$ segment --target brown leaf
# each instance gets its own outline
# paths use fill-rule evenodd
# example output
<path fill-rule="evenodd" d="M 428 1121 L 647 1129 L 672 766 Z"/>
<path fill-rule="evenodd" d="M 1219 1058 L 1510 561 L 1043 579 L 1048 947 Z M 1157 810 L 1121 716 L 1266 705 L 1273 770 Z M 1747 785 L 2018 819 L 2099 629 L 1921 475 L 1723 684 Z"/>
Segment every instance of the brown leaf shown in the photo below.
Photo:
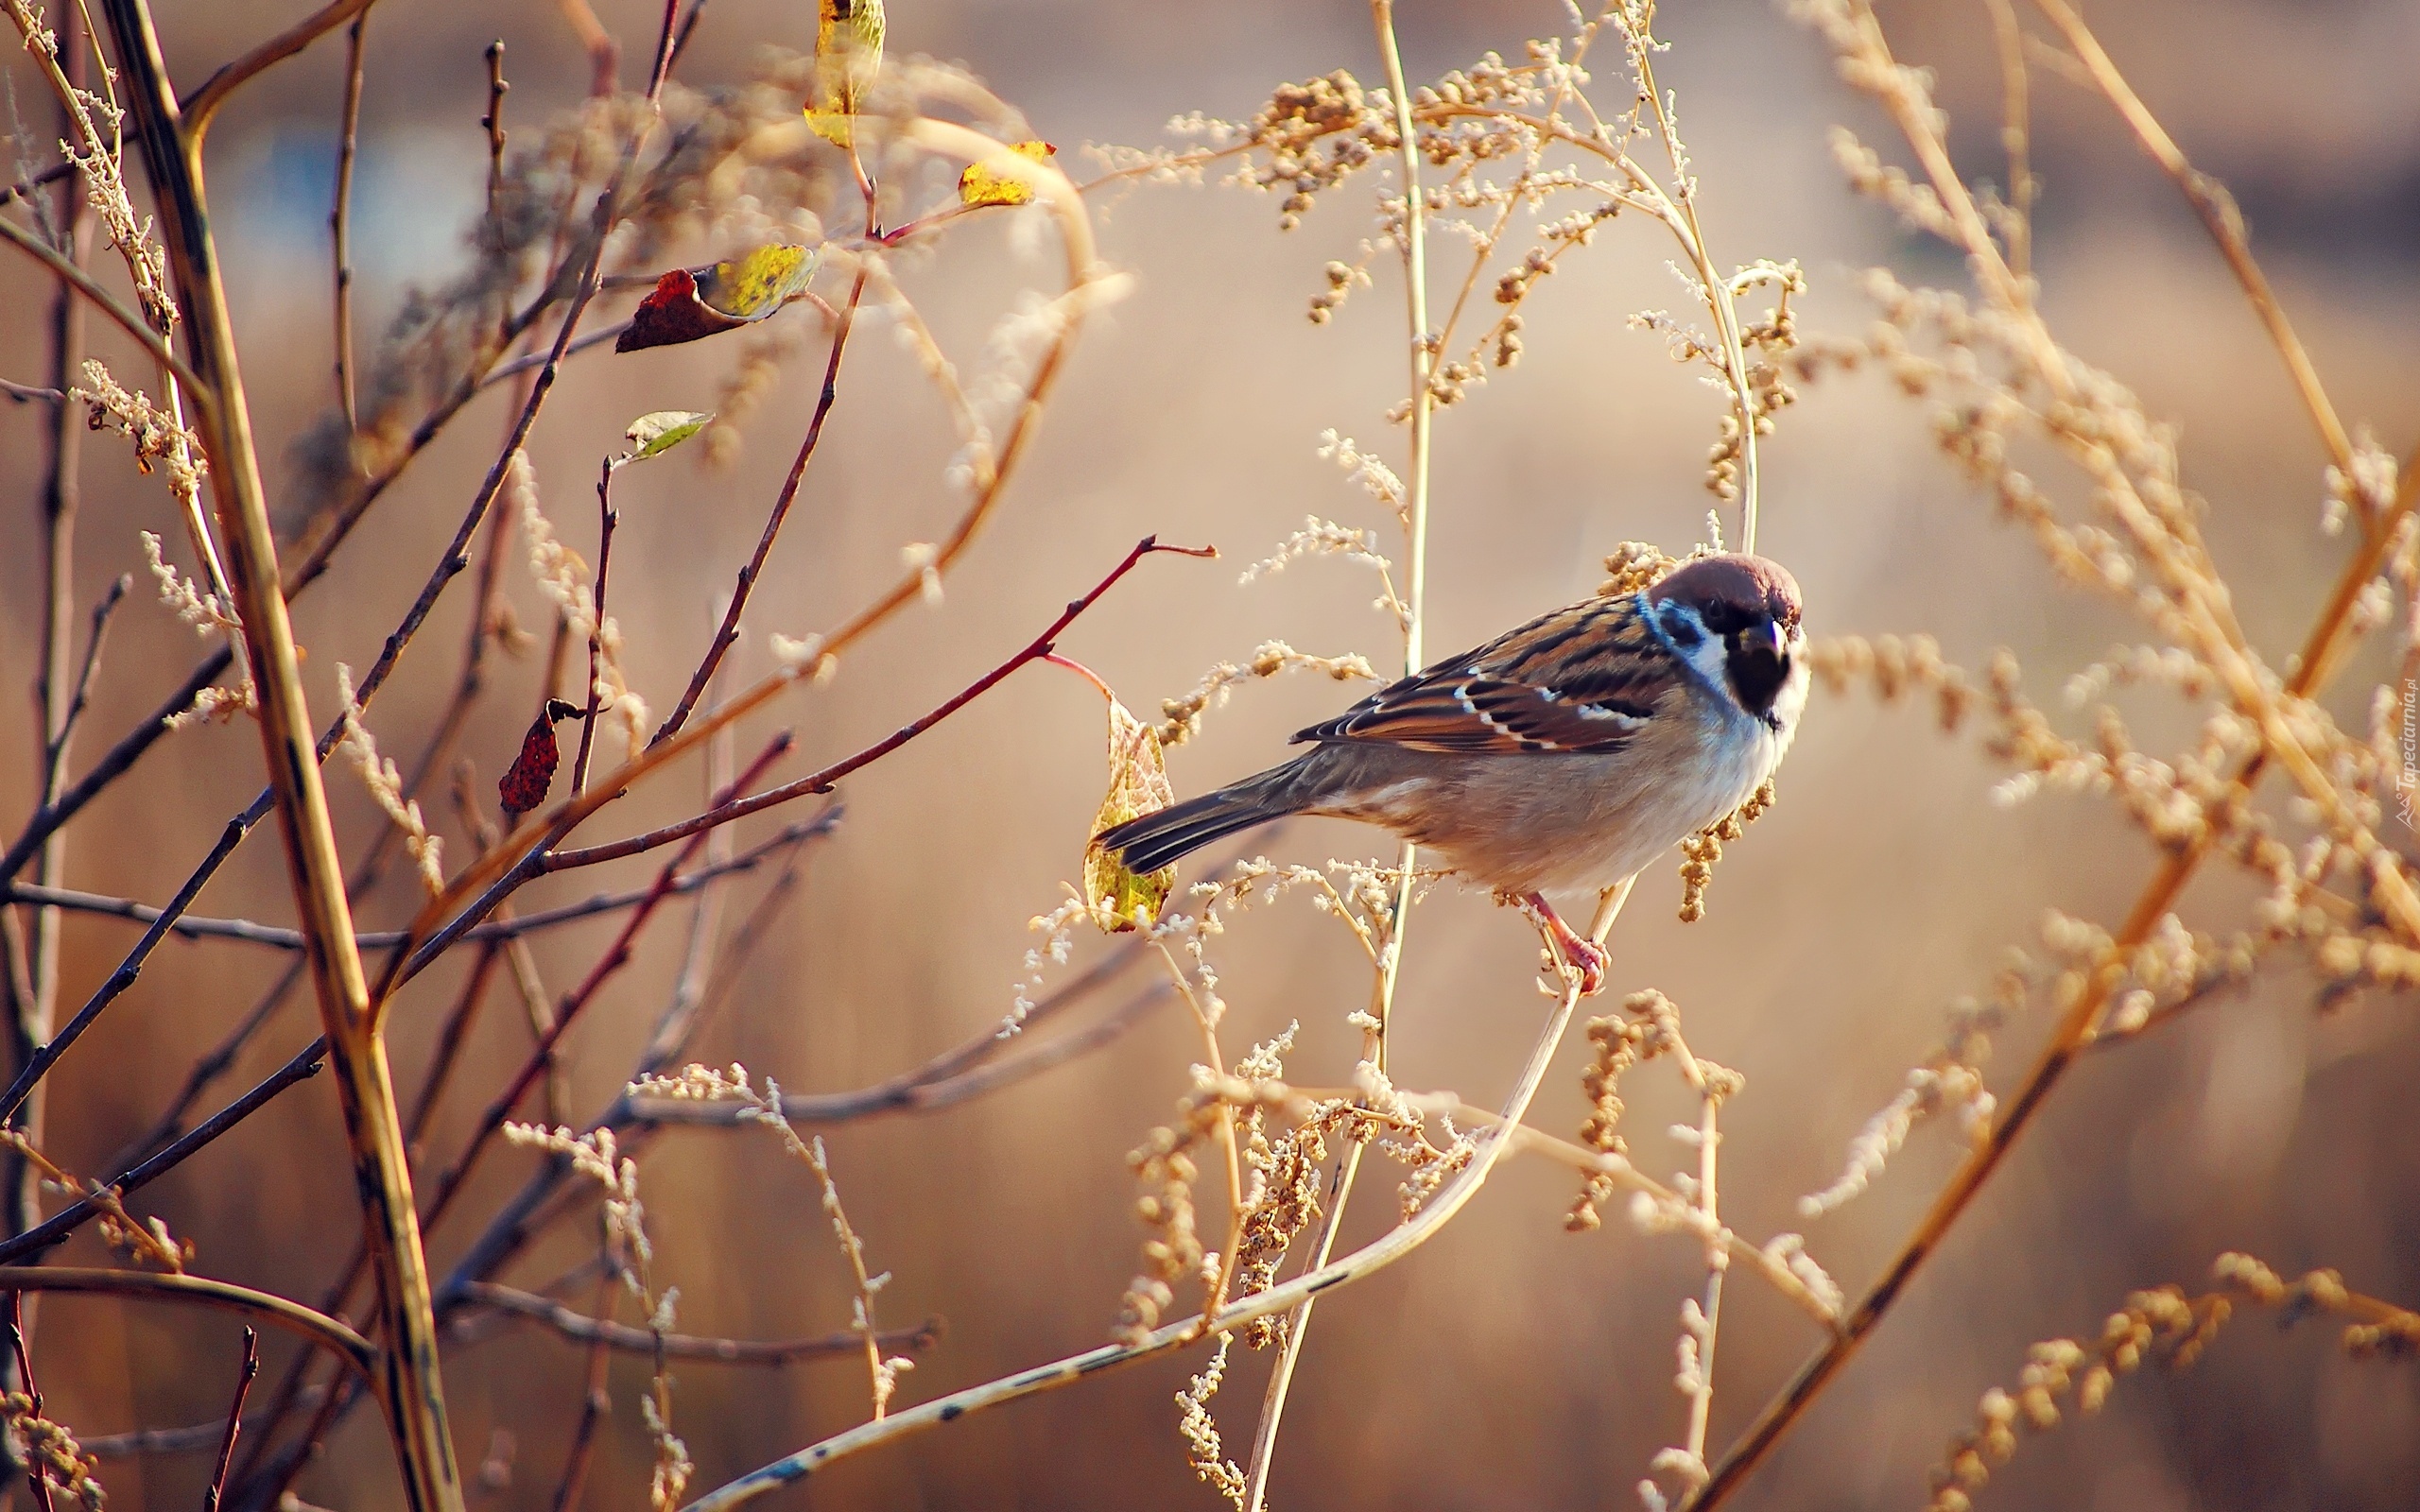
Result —
<path fill-rule="evenodd" d="M 561 699 L 549 699 L 526 733 L 519 755 L 498 783 L 500 804 L 509 821 L 544 805 L 560 761 L 560 749 L 555 731 L 557 722 L 583 713 L 581 708 Z"/>

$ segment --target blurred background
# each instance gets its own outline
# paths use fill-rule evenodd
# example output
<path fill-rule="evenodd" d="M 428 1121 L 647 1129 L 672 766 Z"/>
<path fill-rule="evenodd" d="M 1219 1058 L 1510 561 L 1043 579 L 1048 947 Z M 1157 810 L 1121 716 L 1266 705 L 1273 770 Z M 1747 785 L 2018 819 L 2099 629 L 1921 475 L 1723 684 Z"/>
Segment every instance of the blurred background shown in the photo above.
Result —
<path fill-rule="evenodd" d="M 1062 646 L 1143 711 L 1274 637 L 1387 666 L 1401 655 L 1364 568 L 1314 559 L 1238 586 L 1306 513 L 1393 527 L 1316 449 L 1330 426 L 1398 460 L 1402 291 L 1392 256 L 1324 327 L 1304 317 L 1329 260 L 1371 234 L 1369 180 L 1280 233 L 1274 200 L 1231 187 L 1142 187 L 1100 197 L 1102 255 L 1137 277 L 1132 296 L 1091 323 L 1005 506 L 935 604 L 879 632 L 828 688 L 789 696 L 741 739 L 795 728 L 794 776 L 876 738 L 970 681 L 1145 534 L 1217 544 L 1217 564 L 1156 558 Z M 2410 1001 L 2319 1016 L 2291 969 L 2075 1074 L 1842 1380 L 1735 1503 L 1763 1509 L 1913 1505 L 1977 1397 L 2014 1380 L 2031 1340 L 2093 1332 L 2131 1288 L 2173 1280 L 2197 1291 L 2221 1250 L 2420 1301 L 2420 1074 Z M 1730 848 L 1708 919 L 1676 920 L 1671 863 L 1645 877 L 1615 938 L 1618 993 L 1654 986 L 1680 1003 L 1693 1048 L 1747 1076 L 1725 1116 L 1724 1215 L 1743 1235 L 1802 1228 L 1795 1207 L 2050 906 L 2114 923 L 2153 863 L 2108 808 L 2079 799 L 1995 807 L 2000 773 L 1919 713 L 1818 696 L 1774 811 Z M 1279 1449 L 1274 1504 L 1392 1509 L 1635 1504 L 1631 1488 L 1685 1408 L 1671 1387 L 1677 1309 L 1702 1279 L 1696 1247 L 1617 1221 L 1576 1238 L 1562 1230 L 1574 1182 L 1514 1159 L 1437 1242 L 1319 1311 Z M 1103 783 L 1098 696 L 1077 679 L 1034 667 L 845 788 L 838 833 L 693 1057 L 842 1091 L 934 1056 L 1005 1014 L 1033 938 L 1072 879 Z M 2135 0 L 2094 14 L 2102 41 L 2199 166 L 2224 180 L 2346 421 L 2399 454 L 2420 429 L 2420 10 L 2406 0 Z M 1091 1056 L 935 1115 L 822 1130 L 890 1321 L 947 1330 L 901 1386 L 912 1402 L 1102 1341 L 1142 1239 L 1125 1152 L 1172 1114 L 1199 1040 L 1166 1004 Z M 1530 301 L 1522 363 L 1441 415 L 1427 644 L 1442 654 L 1591 591 L 1617 541 L 1689 545 L 1722 400 L 1626 317 L 1683 313 L 1662 232 L 1616 220 Z M 2035 71 L 2042 299 L 2054 329 L 2181 429 L 2187 481 L 2255 639 L 2273 661 L 2299 640 L 2342 555 L 2319 528 L 2324 457 L 2256 322 L 2196 221 L 2101 103 Z M 1802 582 L 1816 634 L 1926 631 L 1979 668 L 1998 645 L 2022 658 L 2035 699 L 2136 630 L 2062 586 L 1932 452 L 1925 414 L 1887 382 L 1828 381 L 1806 389 L 1765 449 L 1763 549 Z M 2128 1379 L 2101 1416 L 2029 1441 L 1979 1499 L 2083 1512 L 2408 1506 L 2420 1478 L 2420 1383 L 2409 1364 L 2348 1362 L 2324 1323 L 2284 1332 L 2247 1314 L 2194 1372 Z M 1764 2 L 1666 7 L 1663 82 L 1677 91 L 1716 259 L 1796 258 L 1808 333 L 1857 334 L 1856 270 L 1956 284 L 1963 271 L 1842 188 L 1826 129 L 1844 120 L 1894 156 L 1816 42 Z M 1173 114 L 1247 118 L 1280 80 L 1379 73 L 1365 9 L 1340 3 L 1146 7 L 893 0 L 890 47 L 961 60 L 1028 114 L 1080 180 L 1085 142 L 1156 145 Z M 465 260 L 484 177 L 482 47 L 502 36 L 516 146 L 588 81 L 588 61 L 552 6 L 378 8 L 372 17 L 355 207 L 364 348 L 416 286 L 444 283 Z M 211 139 L 210 184 L 272 492 L 331 400 L 327 233 L 343 46 L 339 36 L 269 73 L 225 112 Z M 1201 1355 L 1167 1358 L 908 1439 L 779 1495 L 783 1505 L 1137 1507 L 1217 1504 L 1182 1456 L 1174 1393 Z M 947 416 L 879 318 L 853 343 L 834 420 L 751 611 L 736 670 L 769 666 L 763 633 L 828 627 L 958 511 Z M 810 1176 L 762 1131 L 673 1133 L 644 1162 L 657 1281 L 680 1288 L 684 1330 L 769 1338 L 845 1327 L 852 1291 Z M 640 691 L 662 711 L 695 662 L 813 406 L 822 346 L 805 315 L 785 376 L 726 473 L 680 458 L 624 475 L 612 603 Z M 358 1229 L 333 1089 L 323 1076 L 145 1193 L 207 1274 L 316 1299 Z M 285 964 L 238 944 L 173 941 L 52 1077 L 48 1149 L 96 1174 Z M 1482 895 L 1435 889 L 1413 917 L 1393 1045 L 1396 1078 L 1494 1105 L 1537 1025 L 1535 939 Z M 223 1413 L 233 1325 L 209 1314 L 52 1297 L 36 1342 L 52 1410 L 86 1437 Z M 442 549 L 506 423 L 493 394 L 456 423 L 297 608 L 318 709 L 335 664 L 366 665 Z M 261 781 L 246 722 L 174 735 L 71 831 L 70 885 L 159 901 Z M 1288 1074 L 1306 1084 L 1345 1075 L 1368 974 L 1357 946 L 1301 900 L 1241 916 L 1216 944 L 1229 1054 L 1303 1025 Z M 465 1470 L 505 1468 L 482 1504 L 544 1506 L 583 1394 L 584 1349 L 529 1325 L 500 1326 L 445 1364 Z M 530 447 L 566 539 L 586 551 L 589 478 L 643 411 L 711 408 L 728 341 L 572 365 Z M 776 1371 L 679 1369 L 675 1422 L 698 1464 L 696 1490 L 860 1420 L 864 1372 L 846 1359 Z M 902 277 L 963 368 L 1017 289 L 1056 284 L 1049 241 L 978 224 Z M 0 404 L 0 683 L 30 686 L 39 637 L 42 409 Z M 1998 180 L 1998 71 L 1981 6 L 1884 5 L 1901 57 L 1934 68 L 1969 175 Z M 1296 676 L 1246 688 L 1170 759 L 1179 792 L 1200 791 L 1272 761 L 1289 733 L 1357 694 Z M 663 919 L 577 1035 L 571 1107 L 604 1106 L 654 1024 L 679 963 L 685 907 Z M 1928 1127 L 1809 1248 L 1853 1294 L 1874 1276 L 1956 1160 L 1956 1138 Z M 139 529 L 181 540 L 164 490 L 113 438 L 86 446 L 79 595 L 140 566 Z M 198 653 L 143 580 L 120 616 L 78 747 L 90 757 L 161 698 Z M 1712 1442 L 1744 1425 L 1819 1342 L 1790 1307 L 1746 1279 L 1730 1286 Z M 1564 26 L 1540 3 L 1400 8 L 1414 80 Z M 408 761 L 451 688 L 470 608 L 458 585 L 370 720 Z M 715 0 L 680 71 L 700 86 L 746 76 L 761 44 L 812 44 L 813 8 Z M 302 13 L 298 6 L 167 1 L 159 8 L 172 74 L 185 85 Z M 383 1429 L 356 1412 L 296 1489 L 318 1505 L 400 1504 Z M 587 1505 L 644 1498 L 643 1359 L 621 1357 Z M 502 661 L 463 747 L 491 782 L 515 748 L 539 677 L 537 660 Z M 1659 1176 L 1692 1159 L 1660 1131 L 1694 1111 L 1662 1067 L 1625 1085 L 1634 1159 Z M 509 992 L 490 1005 L 453 1098 L 456 1128 L 492 1095 L 527 1043 Z M 207 1453 L 113 1460 L 102 1468 L 114 1507 L 182 1506 L 199 1498 Z M 264 834 L 201 897 L 199 911 L 290 917 L 277 849 Z M 47 287 L 18 263 L 0 314 L 0 376 L 38 382 Z M 424 1063 L 459 968 L 433 972 L 402 1001 L 393 1053 L 407 1084 Z M 71 1007 L 112 970 L 133 930 L 70 918 L 61 1000 Z M 695 805 L 694 771 L 644 788 L 592 828 L 599 839 Z M 1248 1449 L 1267 1361 L 1239 1352 L 1219 1403 L 1232 1453 Z M 1281 862 L 1378 853 L 1370 831 L 1306 822 L 1270 845 Z M 556 991 L 577 979 L 614 927 L 598 920 L 537 936 Z M 317 1031 L 298 997 L 244 1060 L 248 1086 Z M 1567 1135 L 1584 1116 L 1570 1042 L 1531 1118 Z M 562 1225 L 510 1278 L 535 1284 L 594 1246 L 585 1219 Z M 599 0 L 636 77 L 659 13 L 644 0 Z M 12 61 L 22 150 L 50 162 L 48 104 Z M 349 774 L 330 784 L 350 855 L 382 822 Z M 1366 1170 L 1344 1243 L 1393 1212 L 1391 1168 Z M 524 1179 L 532 1158 L 491 1158 L 465 1210 L 483 1213 Z M 2249 895 L 2206 880 L 2187 923 L 2233 927 Z M 30 738 L 0 742 L 0 793 L 37 789 Z M 2017 1074 L 2047 1013 L 2010 1026 L 1993 1077 Z M 524 901 L 569 901 L 648 873 L 560 878 Z M 402 875 L 359 910 L 366 925 L 408 916 Z M 2340 718 L 2386 673 L 2370 662 L 2339 680 Z M 441 1272 L 472 1236 L 458 1219 L 430 1239 Z M 1609 43 L 1598 78 L 1609 110 L 1627 94 Z M 524 621 L 541 621 L 526 574 L 511 575 Z"/>

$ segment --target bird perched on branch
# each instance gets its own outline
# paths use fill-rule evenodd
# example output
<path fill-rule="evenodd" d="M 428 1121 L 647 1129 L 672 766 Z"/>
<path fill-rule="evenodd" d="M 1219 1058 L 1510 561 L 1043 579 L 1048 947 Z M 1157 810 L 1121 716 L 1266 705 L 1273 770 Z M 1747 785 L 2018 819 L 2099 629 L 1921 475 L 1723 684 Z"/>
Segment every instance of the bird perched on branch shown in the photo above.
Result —
<path fill-rule="evenodd" d="M 1723 819 L 1763 786 L 1789 747 L 1808 691 L 1799 590 L 1788 571 L 1759 556 L 1722 554 L 1694 558 L 1645 591 L 1564 607 L 1385 688 L 1340 715 L 1293 736 L 1310 751 L 1253 777 L 1113 827 L 1096 838 L 1135 873 L 1159 869 L 1215 839 L 1293 813 L 1371 821 L 1442 855 L 1452 869 L 1534 911 L 1588 994 L 1602 988 L 1606 954 L 1557 916 L 1547 894 L 1604 889 L 1630 878 L 1679 841 Z"/>

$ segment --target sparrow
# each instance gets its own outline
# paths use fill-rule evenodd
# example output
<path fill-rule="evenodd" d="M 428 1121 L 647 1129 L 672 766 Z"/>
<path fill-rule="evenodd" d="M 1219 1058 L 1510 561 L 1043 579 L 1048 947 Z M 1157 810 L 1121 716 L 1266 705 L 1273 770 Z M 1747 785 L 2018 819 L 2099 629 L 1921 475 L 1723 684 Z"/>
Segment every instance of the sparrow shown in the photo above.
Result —
<path fill-rule="evenodd" d="M 1790 747 L 1808 690 L 1798 586 L 1782 566 L 1754 555 L 1717 554 L 1695 558 L 1646 590 L 1562 608 L 1390 685 L 1337 717 L 1297 732 L 1305 754 L 1215 791 L 1109 828 L 1096 838 L 1136 873 L 1157 870 L 1218 838 L 1292 814 L 1332 816 L 1374 823 L 1442 856 L 1451 870 L 1533 912 L 1588 995 L 1603 988 L 1606 953 L 1563 921 L 1547 895 L 1603 890 L 1626 881 L 1681 840 L 1721 820 L 1763 786 Z"/>

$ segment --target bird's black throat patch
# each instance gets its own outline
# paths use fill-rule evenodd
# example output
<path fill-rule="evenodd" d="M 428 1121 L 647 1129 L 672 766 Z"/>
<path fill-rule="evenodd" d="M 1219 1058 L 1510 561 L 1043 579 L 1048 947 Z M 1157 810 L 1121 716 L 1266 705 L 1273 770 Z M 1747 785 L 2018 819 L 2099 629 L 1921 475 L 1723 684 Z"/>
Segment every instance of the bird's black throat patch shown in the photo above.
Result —
<path fill-rule="evenodd" d="M 1726 672 L 1734 696 L 1745 711 L 1759 718 L 1767 717 L 1790 671 L 1788 658 L 1751 635 L 1735 633 L 1727 639 Z"/>

